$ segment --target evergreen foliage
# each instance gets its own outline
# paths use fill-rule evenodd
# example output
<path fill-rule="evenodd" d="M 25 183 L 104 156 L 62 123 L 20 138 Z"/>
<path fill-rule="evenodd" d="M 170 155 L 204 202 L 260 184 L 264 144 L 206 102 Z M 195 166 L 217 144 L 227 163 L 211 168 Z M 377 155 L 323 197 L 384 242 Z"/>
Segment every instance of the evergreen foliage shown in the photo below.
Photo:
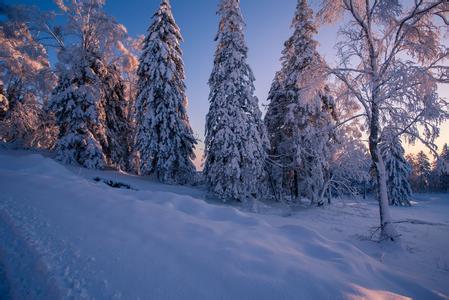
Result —
<path fill-rule="evenodd" d="M 106 167 L 108 163 L 106 152 L 108 141 L 106 133 L 105 97 L 102 79 L 106 77 L 107 69 L 96 52 L 94 51 L 77 47 L 73 49 L 73 61 L 69 68 L 62 72 L 58 84 L 53 93 L 50 109 L 55 113 L 56 123 L 59 127 L 59 137 L 56 148 L 58 159 L 67 164 L 79 164 L 88 168 L 98 169 Z"/>
<path fill-rule="evenodd" d="M 105 111 L 105 120 L 107 140 L 107 145 L 106 154 L 110 159 L 111 164 L 124 170 L 131 170 L 131 162 L 129 161 L 131 153 L 132 137 L 132 131 L 128 113 L 128 104 L 125 98 L 125 86 L 120 76 L 120 73 L 115 65 L 110 65 L 107 69 L 106 77 L 103 80 L 103 88 L 105 91 L 105 101 L 104 105 Z"/>
<path fill-rule="evenodd" d="M 192 161 L 195 157 L 194 152 L 194 147 L 196 143 L 187 114 L 187 100 L 184 81 L 185 77 L 180 44 L 182 37 L 179 29 L 173 17 L 171 7 L 168 0 L 163 0 L 158 10 L 153 17 L 153 21 L 146 36 L 138 70 L 138 88 L 136 104 L 136 130 L 135 145 L 140 157 L 140 174 L 155 174 L 160 181 L 168 183 L 188 183 L 196 172 Z"/>
<path fill-rule="evenodd" d="M 436 161 L 435 171 L 436 179 L 435 177 L 436 183 L 435 182 L 436 187 L 436 190 L 443 192 L 449 192 L 449 148 L 447 143 L 443 147 L 441 154 L 439 155 Z"/>
<path fill-rule="evenodd" d="M 381 144 L 381 153 L 384 160 L 387 173 L 387 180 L 388 196 L 390 205 L 399 206 L 410 206 L 410 199 L 412 195 L 412 190 L 408 179 L 411 173 L 411 167 L 404 156 L 405 152 L 400 139 L 396 137 L 389 142 Z"/>
<path fill-rule="evenodd" d="M 415 170 L 417 178 L 417 189 L 420 191 L 429 191 L 430 186 L 431 170 L 432 172 L 431 165 L 431 164 L 427 155 L 422 151 L 420 151 L 416 156 L 415 160 L 416 168 Z"/>
<path fill-rule="evenodd" d="M 219 5 L 218 14 L 220 18 L 219 30 L 216 37 L 217 45 L 212 73 L 209 80 L 210 92 L 209 96 L 210 108 L 206 118 L 205 161 L 204 173 L 209 191 L 221 198 L 223 201 L 230 200 L 244 201 L 264 194 L 266 176 L 264 168 L 268 143 L 264 126 L 262 120 L 257 98 L 254 94 L 255 90 L 254 85 L 255 78 L 251 69 L 247 62 L 248 49 L 245 43 L 244 32 L 245 25 L 238 0 L 221 0 Z"/>
<path fill-rule="evenodd" d="M 301 195 L 307 197 L 315 204 L 321 203 L 325 180 L 328 175 L 329 149 L 329 142 L 333 134 L 333 127 L 336 116 L 334 110 L 334 102 L 325 85 L 323 73 L 325 64 L 317 51 L 317 43 L 312 36 L 318 32 L 313 21 L 313 12 L 308 6 L 306 0 L 299 0 L 292 24 L 294 31 L 293 35 L 286 41 L 281 60 L 282 68 L 276 75 L 269 94 L 269 105 L 265 121 L 271 146 L 270 156 L 272 164 L 271 177 L 276 182 L 275 187 L 280 193 L 281 198 L 288 194 L 293 201 Z"/>

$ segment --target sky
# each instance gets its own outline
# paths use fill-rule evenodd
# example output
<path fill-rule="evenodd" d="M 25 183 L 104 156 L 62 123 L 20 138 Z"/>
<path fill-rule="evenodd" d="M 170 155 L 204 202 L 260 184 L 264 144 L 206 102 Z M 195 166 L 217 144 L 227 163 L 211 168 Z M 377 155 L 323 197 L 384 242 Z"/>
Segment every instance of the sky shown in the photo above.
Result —
<path fill-rule="evenodd" d="M 189 106 L 188 111 L 191 124 L 197 138 L 203 141 L 205 118 L 209 106 L 208 99 L 209 89 L 207 82 L 211 72 L 215 47 L 214 39 L 218 26 L 218 18 L 216 14 L 218 0 L 171 0 L 174 16 L 182 32 L 184 39 L 182 45 L 186 74 L 187 93 L 189 100 Z M 265 111 L 266 100 L 271 83 L 275 73 L 280 67 L 279 60 L 284 42 L 291 34 L 290 25 L 296 5 L 297 0 L 241 0 L 242 11 L 247 24 L 246 33 L 246 38 L 249 49 L 249 63 L 252 68 L 256 78 L 256 94 L 260 101 L 262 110 Z M 117 21 L 125 25 L 130 35 L 135 37 L 144 34 L 151 22 L 151 17 L 160 4 L 160 0 L 107 0 L 105 8 L 108 14 L 112 15 Z M 331 65 L 335 62 L 335 55 L 334 46 L 337 40 L 338 27 L 334 26 L 322 26 L 316 39 L 320 43 L 319 51 Z M 29 4 L 36 5 L 45 10 L 55 8 L 52 0 L 3 0 L 10 4 Z M 437 144 L 449 143 L 449 122 L 442 125 L 441 137 L 437 140 Z M 440 88 L 441 96 L 449 98 L 449 85 Z M 421 145 L 406 147 L 407 151 L 415 152 L 425 148 Z M 320 0 L 312 0 L 311 4 L 315 9 Z M 198 147 L 199 152 L 203 149 L 202 142 Z"/>

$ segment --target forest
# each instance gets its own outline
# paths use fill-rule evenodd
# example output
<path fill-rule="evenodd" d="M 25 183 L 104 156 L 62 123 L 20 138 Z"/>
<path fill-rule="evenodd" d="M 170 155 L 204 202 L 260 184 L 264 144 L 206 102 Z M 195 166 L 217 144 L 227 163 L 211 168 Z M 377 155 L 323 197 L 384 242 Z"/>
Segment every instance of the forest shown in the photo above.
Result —
<path fill-rule="evenodd" d="M 449 82 L 448 51 L 447 45 L 449 4 L 446 0 L 418 1 L 406 5 L 399 1 L 365 1 L 359 0 L 323 1 L 318 12 L 312 10 L 306 0 L 299 0 L 291 22 L 292 35 L 285 43 L 281 58 L 281 68 L 276 73 L 267 99 L 269 103 L 264 116 L 255 93 L 254 75 L 247 60 L 248 50 L 245 39 L 245 24 L 238 0 L 221 0 L 218 9 L 219 21 L 212 72 L 209 79 L 209 110 L 205 122 L 206 133 L 203 170 L 197 171 L 192 161 L 195 157 L 195 146 L 200 142 L 189 124 L 182 46 L 183 38 L 168 0 L 163 0 L 154 14 L 144 38 L 129 37 L 125 27 L 104 11 L 105 0 L 57 1 L 58 11 L 43 11 L 34 6 L 1 4 L 0 42 L 0 140 L 17 148 L 49 150 L 61 163 L 93 169 L 113 169 L 144 176 L 149 175 L 166 184 L 204 185 L 212 197 L 245 203 L 256 201 L 278 202 L 291 206 L 308 201 L 311 206 L 329 205 L 336 196 L 375 194 L 379 202 L 381 238 L 394 240 L 398 235 L 391 223 L 389 205 L 410 206 L 413 192 L 449 192 L 449 152 L 447 143 L 441 150 L 434 143 L 439 134 L 439 126 L 449 118 L 447 100 L 438 94 L 438 86 Z M 328 64 L 318 52 L 315 37 L 320 24 L 341 24 L 335 67 Z M 431 153 L 405 154 L 404 143 L 424 143 Z M 50 64 L 49 51 L 57 51 L 57 64 Z"/>

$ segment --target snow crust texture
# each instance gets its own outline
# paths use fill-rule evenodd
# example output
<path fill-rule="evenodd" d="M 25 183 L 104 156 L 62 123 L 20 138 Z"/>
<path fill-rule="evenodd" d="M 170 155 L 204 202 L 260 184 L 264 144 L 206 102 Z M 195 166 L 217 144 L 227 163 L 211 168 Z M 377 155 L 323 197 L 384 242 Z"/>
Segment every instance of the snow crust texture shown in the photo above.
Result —
<path fill-rule="evenodd" d="M 291 212 L 288 216 L 282 210 L 260 206 L 260 214 L 249 213 L 234 207 L 209 203 L 202 199 L 206 192 L 200 189 L 164 185 L 135 177 L 113 172 L 88 170 L 64 166 L 39 154 L 0 150 L 0 298 L 32 299 L 269 299 L 446 299 L 449 295 L 449 262 L 443 251 L 448 247 L 449 230 L 448 201 L 427 199 L 407 210 L 399 207 L 394 209 L 395 217 L 407 218 L 411 222 L 398 225 L 404 234 L 402 245 L 387 246 L 363 240 L 370 226 L 376 226 L 376 203 L 338 203 L 331 209 L 319 209 Z M 92 180 L 95 176 L 119 180 L 132 186 L 134 190 L 112 188 L 103 183 Z"/>

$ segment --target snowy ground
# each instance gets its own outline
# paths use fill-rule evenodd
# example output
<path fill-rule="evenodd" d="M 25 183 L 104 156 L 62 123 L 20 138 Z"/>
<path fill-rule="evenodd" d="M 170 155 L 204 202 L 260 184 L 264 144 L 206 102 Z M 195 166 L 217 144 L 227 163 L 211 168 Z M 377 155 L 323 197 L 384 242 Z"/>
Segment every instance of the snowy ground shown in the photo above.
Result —
<path fill-rule="evenodd" d="M 370 229 L 378 224 L 376 202 L 340 201 L 330 207 L 290 211 L 260 205 L 258 214 L 204 200 L 205 193 L 201 189 L 161 185 L 150 180 L 121 174 L 65 167 L 41 154 L 0 149 L 0 299 L 57 299 L 61 298 L 154 299 L 391 299 L 406 297 L 418 299 L 449 299 L 449 195 L 435 195 L 419 196 L 413 208 L 393 208 L 393 216 L 396 221 L 408 221 L 397 225 L 402 237 L 400 244 L 380 244 L 369 241 Z M 115 189 L 101 182 L 94 181 L 95 176 L 128 184 L 132 189 Z"/>

